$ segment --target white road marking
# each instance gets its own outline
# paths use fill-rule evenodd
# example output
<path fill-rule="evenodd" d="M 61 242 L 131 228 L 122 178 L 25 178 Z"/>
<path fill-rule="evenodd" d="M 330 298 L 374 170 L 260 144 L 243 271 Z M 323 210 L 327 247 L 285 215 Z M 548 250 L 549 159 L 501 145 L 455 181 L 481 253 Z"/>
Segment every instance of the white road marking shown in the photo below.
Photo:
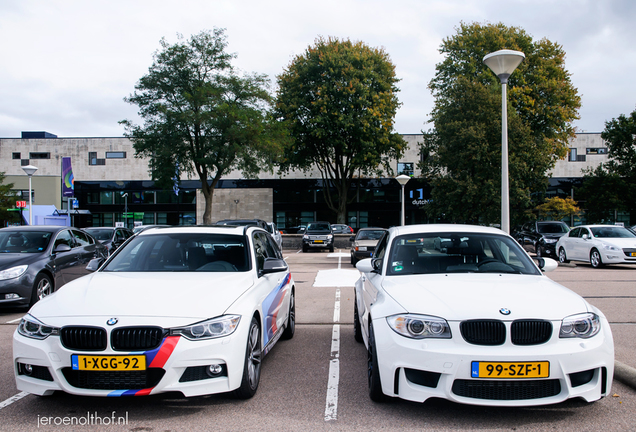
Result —
<path fill-rule="evenodd" d="M 30 394 L 27 392 L 21 392 L 11 397 L 0 403 L 0 409 L 2 409 L 23 398 Z"/>
<path fill-rule="evenodd" d="M 340 325 L 338 324 L 340 317 L 340 289 L 336 289 L 336 297 L 334 311 L 334 324 L 332 333 L 331 358 L 329 368 L 329 374 L 326 401 L 325 416 L 325 421 L 337 420 L 338 387 L 339 381 L 339 358 L 340 336 Z"/>
<path fill-rule="evenodd" d="M 22 317 L 9 321 L 5 322 L 7 323 L 13 323 L 18 322 L 24 317 Z"/>

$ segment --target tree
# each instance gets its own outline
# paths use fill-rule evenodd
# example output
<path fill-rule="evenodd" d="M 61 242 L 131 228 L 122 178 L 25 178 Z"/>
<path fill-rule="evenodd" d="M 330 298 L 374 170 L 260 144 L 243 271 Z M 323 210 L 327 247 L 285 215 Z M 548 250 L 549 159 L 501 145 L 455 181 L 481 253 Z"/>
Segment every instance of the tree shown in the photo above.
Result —
<path fill-rule="evenodd" d="M 577 216 L 581 214 L 581 211 L 574 200 L 570 197 L 563 198 L 557 197 L 547 199 L 543 204 L 536 207 L 536 209 L 541 216 L 548 217 L 553 220 L 561 220 L 566 217 Z"/>
<path fill-rule="evenodd" d="M 306 170 L 318 168 L 325 186 L 323 190 L 328 207 L 336 213 L 338 223 L 346 223 L 347 205 L 353 199 L 350 194 L 354 176 L 380 174 L 383 168 L 392 173 L 390 162 L 400 157 L 407 144 L 393 129 L 395 112 L 400 105 L 397 96 L 395 67 L 382 49 L 372 48 L 361 42 L 354 43 L 349 40 L 327 39 L 319 38 L 303 54 L 295 57 L 285 71 L 278 78 L 279 87 L 275 111 L 277 115 L 288 127 L 293 141 L 286 147 L 280 167 L 283 172 L 296 168 Z"/>
<path fill-rule="evenodd" d="M 433 187 L 431 208 L 433 212 L 455 222 L 499 223 L 500 217 L 501 193 L 501 85 L 499 80 L 483 62 L 484 55 L 501 49 L 511 49 L 525 52 L 526 58 L 508 80 L 508 116 L 510 196 L 512 224 L 519 224 L 536 205 L 533 198 L 547 189 L 547 173 L 557 159 L 567 156 L 568 140 L 575 136 L 571 122 L 577 118 L 580 99 L 564 66 L 565 53 L 560 46 L 545 39 L 536 42 L 522 29 L 501 24 L 466 24 L 462 23 L 454 36 L 445 39 L 439 51 L 447 57 L 436 66 L 436 75 L 428 85 L 436 99 L 430 122 L 434 124 L 434 129 L 427 132 L 421 148 L 423 157 L 420 168 Z"/>
<path fill-rule="evenodd" d="M 177 43 L 171 45 L 164 39 L 160 40 L 161 50 L 155 52 L 153 64 L 135 86 L 136 91 L 125 101 L 139 106 L 139 114 L 144 120 L 144 126 L 135 125 L 129 120 L 122 121 L 126 129 L 126 134 L 133 142 L 136 155 L 149 157 L 151 178 L 166 188 L 171 188 L 183 173 L 196 175 L 201 182 L 205 205 L 203 224 L 210 224 L 214 189 L 223 175 L 235 169 L 241 170 L 246 177 L 254 176 L 263 168 L 271 168 L 280 150 L 281 128 L 268 116 L 272 101 L 268 91 L 269 82 L 265 75 L 251 74 L 239 77 L 229 62 L 236 56 L 225 52 L 227 43 L 223 28 L 212 31 L 203 31 L 186 41 L 180 35 Z"/>
<path fill-rule="evenodd" d="M 608 148 L 608 161 L 585 174 L 582 192 L 587 201 L 588 211 L 588 220 L 597 222 L 615 220 L 614 210 L 629 212 L 632 224 L 636 216 L 636 192 L 633 185 L 636 184 L 636 110 L 627 116 L 623 114 L 605 123 L 605 128 L 601 135 Z"/>
<path fill-rule="evenodd" d="M 5 226 L 7 222 L 15 220 L 16 216 L 11 214 L 7 209 L 14 208 L 18 198 L 12 190 L 15 184 L 11 183 L 4 184 L 5 178 L 5 172 L 0 172 L 0 219 L 4 225 L 1 226 Z"/>

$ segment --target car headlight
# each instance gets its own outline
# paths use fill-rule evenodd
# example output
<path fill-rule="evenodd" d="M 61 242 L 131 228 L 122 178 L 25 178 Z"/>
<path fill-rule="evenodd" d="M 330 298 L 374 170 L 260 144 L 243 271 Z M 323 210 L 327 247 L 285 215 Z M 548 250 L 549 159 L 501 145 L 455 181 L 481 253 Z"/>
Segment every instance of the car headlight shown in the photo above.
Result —
<path fill-rule="evenodd" d="M 327 239 L 330 240 L 334 238 L 333 234 L 329 234 L 328 236 L 327 234 Z"/>
<path fill-rule="evenodd" d="M 303 235 L 303 240 L 309 240 L 310 239 L 308 235 Z"/>
<path fill-rule="evenodd" d="M 603 249 L 610 251 L 619 252 L 621 251 L 621 249 L 617 247 L 610 245 L 605 244 L 604 246 L 603 244 Z"/>
<path fill-rule="evenodd" d="M 170 330 L 170 335 L 179 335 L 191 340 L 203 340 L 217 338 L 227 336 L 233 333 L 236 329 L 240 320 L 240 315 L 227 315 L 207 320 L 184 327 L 174 328 Z"/>
<path fill-rule="evenodd" d="M 584 338 L 590 338 L 597 334 L 600 330 L 600 319 L 595 313 L 583 313 L 566 317 L 562 322 L 559 337 L 562 338 L 571 338 L 575 337 Z"/>
<path fill-rule="evenodd" d="M 42 340 L 51 335 L 59 335 L 59 328 L 48 326 L 27 313 L 21 320 L 18 326 L 17 330 L 19 334 L 28 338 Z"/>
<path fill-rule="evenodd" d="M 25 273 L 28 267 L 28 265 L 21 265 L 19 266 L 14 267 L 4 270 L 0 271 L 0 280 L 5 280 L 19 277 L 20 276 Z"/>
<path fill-rule="evenodd" d="M 406 314 L 400 314 L 391 316 L 386 318 L 389 325 L 395 332 L 403 336 L 415 339 L 432 338 L 440 338 L 449 339 L 452 337 L 450 328 L 446 320 L 438 317 L 424 315 Z"/>
<path fill-rule="evenodd" d="M 544 242 L 547 244 L 552 244 L 557 243 L 558 239 L 544 239 Z"/>

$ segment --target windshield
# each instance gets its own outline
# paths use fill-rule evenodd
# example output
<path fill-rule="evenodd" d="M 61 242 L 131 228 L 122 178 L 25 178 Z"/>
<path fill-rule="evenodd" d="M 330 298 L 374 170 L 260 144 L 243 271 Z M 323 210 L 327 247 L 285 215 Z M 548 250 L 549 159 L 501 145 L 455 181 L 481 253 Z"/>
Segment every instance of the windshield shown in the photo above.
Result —
<path fill-rule="evenodd" d="M 363 240 L 379 240 L 384 233 L 384 231 L 382 230 L 360 230 L 357 236 L 356 240 L 360 241 Z"/>
<path fill-rule="evenodd" d="M 622 227 L 613 227 L 610 226 L 606 227 L 592 227 L 590 228 L 594 237 L 597 238 L 636 238 L 636 235 L 627 229 Z"/>
<path fill-rule="evenodd" d="M 100 241 L 103 241 L 110 240 L 112 236 L 113 232 L 113 230 L 109 229 L 98 229 L 86 228 L 85 230 L 96 239 Z"/>
<path fill-rule="evenodd" d="M 0 253 L 40 253 L 46 249 L 52 236 L 52 232 L 36 231 L 27 231 L 23 232 L 9 231 L 0 232 Z"/>
<path fill-rule="evenodd" d="M 307 227 L 307 231 L 318 232 L 331 232 L 331 227 L 329 223 L 310 223 Z"/>
<path fill-rule="evenodd" d="M 121 249 L 117 253 L 102 271 L 111 272 L 247 272 L 250 268 L 250 261 L 248 257 L 248 248 L 245 236 L 233 235 L 193 233 L 158 234 L 140 235 L 134 238 Z"/>
<path fill-rule="evenodd" d="M 508 273 L 536 275 L 540 273 L 532 261 L 518 245 L 515 241 L 505 236 L 483 233 L 417 233 L 396 237 L 393 241 L 387 275 L 435 274 L 446 273 Z"/>
<path fill-rule="evenodd" d="M 568 226 L 564 223 L 539 223 L 537 228 L 539 233 L 546 234 L 560 234 L 567 233 L 569 230 Z"/>

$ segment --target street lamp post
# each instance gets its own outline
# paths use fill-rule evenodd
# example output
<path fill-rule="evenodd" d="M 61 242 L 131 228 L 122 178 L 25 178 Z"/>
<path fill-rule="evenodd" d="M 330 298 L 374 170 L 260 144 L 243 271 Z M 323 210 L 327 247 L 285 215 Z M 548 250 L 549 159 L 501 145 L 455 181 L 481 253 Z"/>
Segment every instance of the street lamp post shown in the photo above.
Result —
<path fill-rule="evenodd" d="M 125 201 L 124 214 L 124 227 L 127 228 L 128 228 L 127 221 L 128 210 L 127 203 L 127 199 L 128 193 L 124 193 L 120 196 L 124 197 Z"/>
<path fill-rule="evenodd" d="M 30 165 L 25 166 L 21 167 L 28 176 L 29 182 L 29 225 L 33 225 L 32 192 L 32 178 L 33 174 L 39 169 L 37 167 Z"/>
<path fill-rule="evenodd" d="M 523 53 L 519 51 L 509 50 L 504 49 L 488 54 L 483 58 L 483 62 L 495 73 L 500 80 L 502 85 L 502 158 L 501 201 L 501 228 L 505 233 L 510 233 L 509 185 L 508 162 L 508 142 L 507 119 L 507 85 L 508 79 L 525 57 Z"/>
<path fill-rule="evenodd" d="M 396 179 L 399 183 L 401 186 L 401 226 L 405 226 L 405 194 L 404 192 L 406 183 L 410 180 L 410 177 L 406 175 L 403 174 L 398 176 L 397 175 Z"/>

